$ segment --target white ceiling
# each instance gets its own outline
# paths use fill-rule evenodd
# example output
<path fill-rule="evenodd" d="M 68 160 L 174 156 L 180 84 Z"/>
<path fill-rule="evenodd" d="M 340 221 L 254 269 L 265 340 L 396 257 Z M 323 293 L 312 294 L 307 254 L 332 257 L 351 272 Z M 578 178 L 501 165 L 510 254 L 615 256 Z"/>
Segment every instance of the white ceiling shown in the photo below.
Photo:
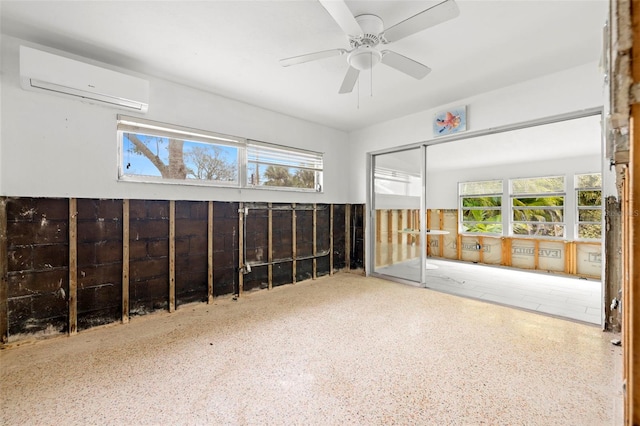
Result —
<path fill-rule="evenodd" d="M 286 68 L 279 66 L 278 59 L 329 49 L 350 47 L 340 28 L 316 0 L 281 1 L 1 1 L 1 30 L 5 34 L 138 72 L 164 78 L 286 114 L 347 131 L 423 110 L 452 103 L 459 99 L 600 59 L 602 30 L 607 14 L 607 0 L 538 0 L 518 1 L 458 0 L 461 16 L 385 47 L 428 65 L 433 71 L 419 82 L 382 64 L 374 68 L 371 80 L 369 73 L 361 73 L 360 85 L 351 94 L 339 95 L 338 90 L 347 68 L 345 56 L 340 56 Z M 440 1 L 414 0 L 410 1 L 346 1 L 353 14 L 372 13 L 380 16 L 388 27 Z"/>

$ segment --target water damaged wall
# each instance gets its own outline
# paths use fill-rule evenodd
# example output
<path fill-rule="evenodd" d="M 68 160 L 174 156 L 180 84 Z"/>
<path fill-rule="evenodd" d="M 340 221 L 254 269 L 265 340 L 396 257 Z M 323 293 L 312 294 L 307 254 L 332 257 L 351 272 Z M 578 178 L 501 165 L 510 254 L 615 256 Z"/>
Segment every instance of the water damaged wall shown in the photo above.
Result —
<path fill-rule="evenodd" d="M 364 266 L 363 206 L 339 204 L 299 204 L 196 201 L 35 198 L 0 199 L 0 254 L 1 264 L 0 305 L 0 334 L 1 344 L 48 335 L 69 334 L 103 324 L 128 321 L 133 317 L 161 310 L 172 311 L 187 303 L 212 302 L 215 297 L 235 295 L 315 278 L 348 269 L 360 269 Z"/>

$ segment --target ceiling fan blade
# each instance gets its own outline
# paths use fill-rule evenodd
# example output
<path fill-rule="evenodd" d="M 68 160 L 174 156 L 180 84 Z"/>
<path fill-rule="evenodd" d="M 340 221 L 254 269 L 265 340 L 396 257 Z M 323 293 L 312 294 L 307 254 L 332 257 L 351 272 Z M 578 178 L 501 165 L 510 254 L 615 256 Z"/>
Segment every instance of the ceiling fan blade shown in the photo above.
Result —
<path fill-rule="evenodd" d="M 278 62 L 284 67 L 303 63 L 322 59 L 330 57 L 342 55 L 348 52 L 344 49 L 333 49 L 331 50 L 321 51 L 283 59 Z"/>
<path fill-rule="evenodd" d="M 355 68 L 350 66 L 344 79 L 339 91 L 339 94 L 351 93 L 358 79 L 360 71 Z"/>
<path fill-rule="evenodd" d="M 343 0 L 318 0 L 341 28 L 346 35 L 351 36 L 357 36 L 363 34 L 363 31 L 346 4 Z"/>
<path fill-rule="evenodd" d="M 436 25 L 454 18 L 458 16 L 460 12 L 455 0 L 446 0 L 423 11 L 385 30 L 381 34 L 382 43 L 388 43 L 393 42 Z"/>
<path fill-rule="evenodd" d="M 382 57 L 381 62 L 416 79 L 421 79 L 427 75 L 431 70 L 430 68 L 422 64 L 404 56 L 394 52 L 386 50 L 381 52 L 383 56 Z"/>

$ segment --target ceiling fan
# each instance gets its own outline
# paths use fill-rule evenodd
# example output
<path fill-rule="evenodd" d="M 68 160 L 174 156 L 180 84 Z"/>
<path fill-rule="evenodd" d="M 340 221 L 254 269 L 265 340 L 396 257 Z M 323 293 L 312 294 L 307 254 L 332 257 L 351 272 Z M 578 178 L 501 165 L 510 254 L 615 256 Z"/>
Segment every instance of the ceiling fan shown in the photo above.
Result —
<path fill-rule="evenodd" d="M 321 4 L 333 18 L 347 36 L 350 44 L 350 50 L 340 48 L 328 50 L 287 58 L 280 60 L 282 66 L 289 66 L 346 54 L 349 67 L 339 91 L 340 94 L 352 92 L 361 71 L 371 69 L 380 62 L 417 79 L 423 78 L 431 71 L 429 67 L 402 55 L 389 50 L 377 50 L 378 45 L 391 43 L 456 17 L 460 14 L 455 0 L 446 0 L 414 15 L 397 24 L 385 29 L 383 21 L 380 17 L 370 14 L 363 14 L 354 17 L 346 4 L 343 0 L 318 0 Z"/>

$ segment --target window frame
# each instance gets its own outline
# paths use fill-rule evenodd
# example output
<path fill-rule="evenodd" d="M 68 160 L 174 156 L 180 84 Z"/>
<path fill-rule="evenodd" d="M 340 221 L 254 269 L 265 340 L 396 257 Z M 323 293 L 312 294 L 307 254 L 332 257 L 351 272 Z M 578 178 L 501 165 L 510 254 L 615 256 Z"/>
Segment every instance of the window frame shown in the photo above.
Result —
<path fill-rule="evenodd" d="M 244 187 L 249 188 L 265 190 L 281 190 L 299 192 L 312 192 L 323 193 L 324 156 L 322 153 L 308 150 L 283 146 L 255 140 L 248 139 L 246 143 L 244 166 Z M 250 164 L 256 164 L 257 168 L 261 165 L 292 168 L 314 172 L 314 188 L 309 188 L 290 186 L 262 185 L 257 185 L 250 182 L 248 176 L 250 169 Z M 262 148 L 266 151 L 280 152 L 285 157 L 289 157 L 291 164 L 286 164 L 286 160 L 280 162 L 272 160 L 254 161 L 250 158 L 253 150 Z M 316 168 L 309 164 L 303 165 L 304 162 L 303 157 L 312 163 L 316 162 Z M 301 162 L 300 166 L 293 164 L 293 160 Z M 297 153 L 299 157 L 295 159 Z"/>
<path fill-rule="evenodd" d="M 575 239 L 579 241 L 598 241 L 602 239 L 603 233 L 603 221 L 604 215 L 602 195 L 602 173 L 598 172 L 591 173 L 579 173 L 574 175 L 574 181 L 576 217 L 574 228 Z M 579 193 L 582 191 L 596 191 L 600 192 L 600 204 L 591 206 L 580 206 L 579 199 L 580 201 Z M 596 238 L 586 238 L 580 236 L 580 224 L 587 224 L 600 225 L 600 236 Z M 579 176 L 588 176 L 590 175 L 599 175 L 600 179 L 600 185 L 596 187 L 592 186 L 581 187 L 579 184 Z M 580 210 L 600 210 L 601 217 L 600 221 L 586 221 L 580 220 Z"/>
<path fill-rule="evenodd" d="M 520 178 L 512 178 L 508 180 L 509 204 L 509 236 L 513 238 L 533 238 L 553 240 L 567 240 L 567 228 L 566 217 L 567 193 L 566 189 L 567 181 L 566 176 L 562 175 L 553 175 L 549 176 L 539 176 Z M 516 211 L 531 210 L 530 206 L 516 207 L 514 204 L 515 199 L 544 198 L 548 197 L 562 197 L 562 205 L 558 206 L 547 205 L 535 206 L 535 210 L 549 211 L 562 209 L 562 221 L 545 222 L 537 221 L 526 221 L 514 219 Z M 553 190 L 547 191 L 523 192 L 514 192 L 514 182 L 525 180 L 550 179 L 558 178 L 562 179 L 562 191 Z M 536 225 L 537 224 L 558 225 L 562 226 L 563 232 L 561 236 L 533 234 L 515 234 L 514 229 L 516 224 Z"/>
<path fill-rule="evenodd" d="M 151 183 L 167 185 L 177 185 L 253 189 L 262 190 L 275 190 L 295 192 L 312 192 L 323 193 L 324 153 L 258 141 L 250 140 L 240 137 L 154 121 L 142 118 L 117 115 L 117 145 L 118 153 L 117 180 L 121 182 Z M 127 174 L 125 168 L 125 137 L 127 133 L 163 138 L 179 139 L 183 141 L 223 147 L 231 147 L 237 149 L 237 154 L 235 159 L 236 173 L 236 179 L 232 181 L 187 178 L 183 179 L 139 174 Z M 314 170 L 314 188 L 305 188 L 290 186 L 255 185 L 248 181 L 248 151 L 255 146 L 260 146 L 268 149 L 280 151 L 284 156 L 289 155 L 294 159 L 297 152 L 302 157 L 315 158 L 320 167 L 304 167 L 305 170 Z"/>
<path fill-rule="evenodd" d="M 480 236 L 488 236 L 499 237 L 504 235 L 504 225 L 502 217 L 504 197 L 503 184 L 503 179 L 488 179 L 490 180 L 467 181 L 458 183 L 458 232 L 463 235 Z M 464 211 L 467 210 L 499 212 L 500 217 L 500 221 L 474 221 L 464 220 Z M 463 189 L 464 185 L 479 183 L 492 183 L 499 183 L 498 187 L 500 188 L 499 192 L 489 192 L 485 191 L 479 192 L 471 191 L 474 193 L 463 193 Z M 474 198 L 499 198 L 500 202 L 498 206 L 464 206 L 464 200 Z M 469 223 L 476 224 L 499 225 L 501 232 L 485 232 L 464 230 L 464 226 Z"/>

